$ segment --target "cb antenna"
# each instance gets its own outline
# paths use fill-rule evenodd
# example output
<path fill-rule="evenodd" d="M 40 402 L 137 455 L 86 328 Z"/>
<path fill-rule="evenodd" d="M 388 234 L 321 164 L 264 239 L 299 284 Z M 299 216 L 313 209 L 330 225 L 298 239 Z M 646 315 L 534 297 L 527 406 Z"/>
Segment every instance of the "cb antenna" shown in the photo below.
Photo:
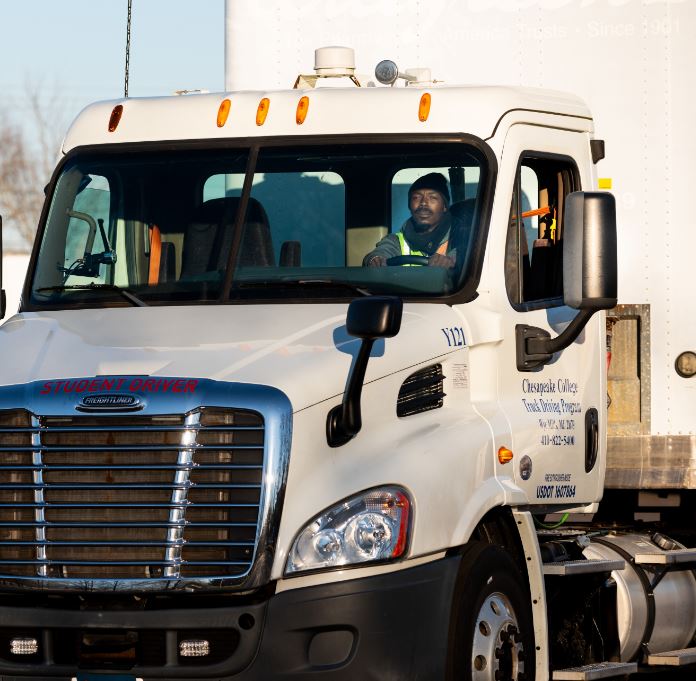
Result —
<path fill-rule="evenodd" d="M 125 73 L 124 94 L 125 98 L 128 98 L 129 72 L 130 49 L 131 35 L 132 0 L 128 0 L 127 23 L 126 51 L 125 62 Z"/>

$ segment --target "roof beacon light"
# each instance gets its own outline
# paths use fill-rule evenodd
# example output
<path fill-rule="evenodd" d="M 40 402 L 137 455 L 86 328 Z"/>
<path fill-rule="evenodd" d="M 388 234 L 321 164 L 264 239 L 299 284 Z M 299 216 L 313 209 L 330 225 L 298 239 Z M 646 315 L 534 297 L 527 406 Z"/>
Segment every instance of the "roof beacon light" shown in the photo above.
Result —
<path fill-rule="evenodd" d="M 383 60 L 376 65 L 375 72 L 375 77 L 381 84 L 393 86 L 399 78 L 406 80 L 406 85 L 413 84 L 418 84 L 433 83 L 430 69 L 424 68 L 407 69 L 404 73 L 400 72 L 396 63 L 390 60 Z"/>
<path fill-rule="evenodd" d="M 361 87 L 360 83 L 355 76 L 355 57 L 353 48 L 337 46 L 317 48 L 315 52 L 314 75 L 300 74 L 295 81 L 294 89 L 303 88 L 314 88 L 320 78 L 349 78 L 356 86 Z"/>

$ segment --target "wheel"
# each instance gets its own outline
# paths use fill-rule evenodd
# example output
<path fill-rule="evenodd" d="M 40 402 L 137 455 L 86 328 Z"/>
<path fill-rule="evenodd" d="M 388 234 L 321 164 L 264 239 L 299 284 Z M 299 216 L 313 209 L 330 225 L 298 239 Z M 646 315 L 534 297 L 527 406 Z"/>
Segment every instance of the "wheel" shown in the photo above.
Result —
<path fill-rule="evenodd" d="M 453 612 L 453 631 L 450 654 L 450 678 L 454 681 L 533 681 L 535 660 L 532 621 L 528 590 L 517 566 L 508 553 L 499 547 L 479 542 L 471 542 L 462 559 Z"/>
<path fill-rule="evenodd" d="M 387 259 L 385 263 L 389 266 L 395 266 L 414 265 L 427 266 L 429 258 L 425 256 L 409 255 L 399 255 Z"/>

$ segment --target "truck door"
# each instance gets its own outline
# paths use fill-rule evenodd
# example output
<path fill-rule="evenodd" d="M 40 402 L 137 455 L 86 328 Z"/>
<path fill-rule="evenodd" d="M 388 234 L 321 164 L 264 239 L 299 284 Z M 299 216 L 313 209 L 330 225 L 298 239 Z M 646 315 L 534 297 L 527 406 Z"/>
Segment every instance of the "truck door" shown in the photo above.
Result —
<path fill-rule="evenodd" d="M 605 421 L 606 389 L 601 364 L 604 360 L 603 315 L 596 314 L 575 342 L 536 371 L 521 371 L 517 365 L 516 326 L 525 324 L 545 330 L 553 337 L 557 336 L 578 312 L 563 304 L 563 215 L 565 199 L 570 192 L 590 189 L 588 134 L 533 126 L 516 125 L 511 127 L 505 141 L 502 167 L 509 169 L 500 176 L 514 179 L 504 258 L 504 281 L 510 312 L 507 318 L 500 379 L 503 408 L 508 416 L 513 434 L 514 476 L 531 503 L 578 505 L 597 500 L 601 492 L 601 468 L 603 460 L 597 461 Z"/>

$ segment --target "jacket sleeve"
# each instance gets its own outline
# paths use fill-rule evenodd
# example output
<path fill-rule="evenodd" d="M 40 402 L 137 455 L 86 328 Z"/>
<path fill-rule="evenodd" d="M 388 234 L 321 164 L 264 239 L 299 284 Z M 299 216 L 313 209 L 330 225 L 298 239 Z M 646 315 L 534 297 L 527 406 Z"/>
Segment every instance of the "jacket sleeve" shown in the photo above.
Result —
<path fill-rule="evenodd" d="M 393 234 L 388 234 L 377 243 L 375 248 L 366 255 L 363 260 L 363 266 L 368 266 L 370 260 L 376 256 L 383 256 L 381 257 L 389 258 L 401 255 L 401 248 L 397 235 L 392 233 Z"/>

